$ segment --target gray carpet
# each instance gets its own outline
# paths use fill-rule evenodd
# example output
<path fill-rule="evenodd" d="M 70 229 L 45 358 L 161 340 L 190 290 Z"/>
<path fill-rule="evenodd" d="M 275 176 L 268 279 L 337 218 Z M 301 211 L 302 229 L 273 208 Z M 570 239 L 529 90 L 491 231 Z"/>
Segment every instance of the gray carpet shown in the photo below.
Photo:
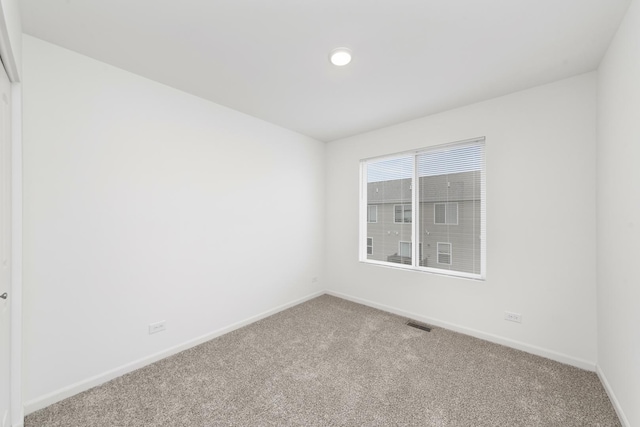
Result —
<path fill-rule="evenodd" d="M 216 426 L 619 426 L 614 409 L 595 374 L 546 359 L 439 328 L 426 332 L 406 326 L 402 317 L 325 295 L 113 380 L 29 415 L 24 427 Z"/>

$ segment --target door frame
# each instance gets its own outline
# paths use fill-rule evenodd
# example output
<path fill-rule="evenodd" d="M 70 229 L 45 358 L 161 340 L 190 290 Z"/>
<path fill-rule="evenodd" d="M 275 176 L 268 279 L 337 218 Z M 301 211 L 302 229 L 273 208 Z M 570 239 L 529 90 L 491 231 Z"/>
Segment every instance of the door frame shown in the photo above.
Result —
<path fill-rule="evenodd" d="M 22 426 L 24 422 L 24 410 L 22 398 L 22 255 L 22 116 L 22 88 L 20 78 L 20 60 L 16 55 L 15 49 L 20 49 L 21 40 L 13 39 L 13 45 L 9 32 L 8 23 L 19 26 L 20 20 L 17 2 L 0 2 L 0 58 L 11 83 L 12 169 L 12 227 L 11 262 L 12 276 L 10 288 L 10 308 L 11 312 L 10 323 L 11 366 L 10 391 L 10 425 L 16 427 Z M 17 38 L 21 37 L 21 30 L 17 28 L 13 35 Z"/>

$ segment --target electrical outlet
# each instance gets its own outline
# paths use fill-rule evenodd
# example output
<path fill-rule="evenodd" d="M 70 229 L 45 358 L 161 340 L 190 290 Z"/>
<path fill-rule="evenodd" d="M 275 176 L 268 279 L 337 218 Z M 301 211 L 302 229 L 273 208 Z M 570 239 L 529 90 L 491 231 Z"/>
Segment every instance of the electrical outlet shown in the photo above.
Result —
<path fill-rule="evenodd" d="M 522 315 L 517 313 L 507 312 L 505 312 L 504 318 L 505 320 L 520 323 L 522 323 Z"/>
<path fill-rule="evenodd" d="M 149 334 L 152 334 L 160 332 L 166 330 L 166 321 L 161 321 L 155 323 L 149 324 Z"/>

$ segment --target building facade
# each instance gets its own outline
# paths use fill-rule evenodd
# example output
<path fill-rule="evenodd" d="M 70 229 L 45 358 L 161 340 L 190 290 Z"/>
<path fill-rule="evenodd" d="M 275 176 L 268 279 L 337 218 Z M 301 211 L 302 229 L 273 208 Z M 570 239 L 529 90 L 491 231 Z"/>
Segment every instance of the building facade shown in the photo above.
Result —
<path fill-rule="evenodd" d="M 416 217 L 412 203 L 412 190 L 411 179 L 399 179 L 367 183 L 367 259 L 394 263 L 411 264 L 412 252 L 412 221 L 417 217 L 419 230 L 419 248 L 420 266 L 479 274 L 481 269 L 481 176 L 479 171 L 419 177 L 418 210 Z"/>

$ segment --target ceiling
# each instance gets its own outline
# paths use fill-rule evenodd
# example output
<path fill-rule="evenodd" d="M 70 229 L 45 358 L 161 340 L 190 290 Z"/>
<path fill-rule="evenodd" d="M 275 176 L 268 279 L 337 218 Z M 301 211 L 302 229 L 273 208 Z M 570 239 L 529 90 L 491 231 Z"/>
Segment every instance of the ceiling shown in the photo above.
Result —
<path fill-rule="evenodd" d="M 325 142 L 532 87 L 596 69 L 631 0 L 125 0 L 20 0 L 25 33 Z M 335 67 L 328 62 L 329 51 L 343 45 L 353 50 L 353 61 L 346 67 Z"/>

